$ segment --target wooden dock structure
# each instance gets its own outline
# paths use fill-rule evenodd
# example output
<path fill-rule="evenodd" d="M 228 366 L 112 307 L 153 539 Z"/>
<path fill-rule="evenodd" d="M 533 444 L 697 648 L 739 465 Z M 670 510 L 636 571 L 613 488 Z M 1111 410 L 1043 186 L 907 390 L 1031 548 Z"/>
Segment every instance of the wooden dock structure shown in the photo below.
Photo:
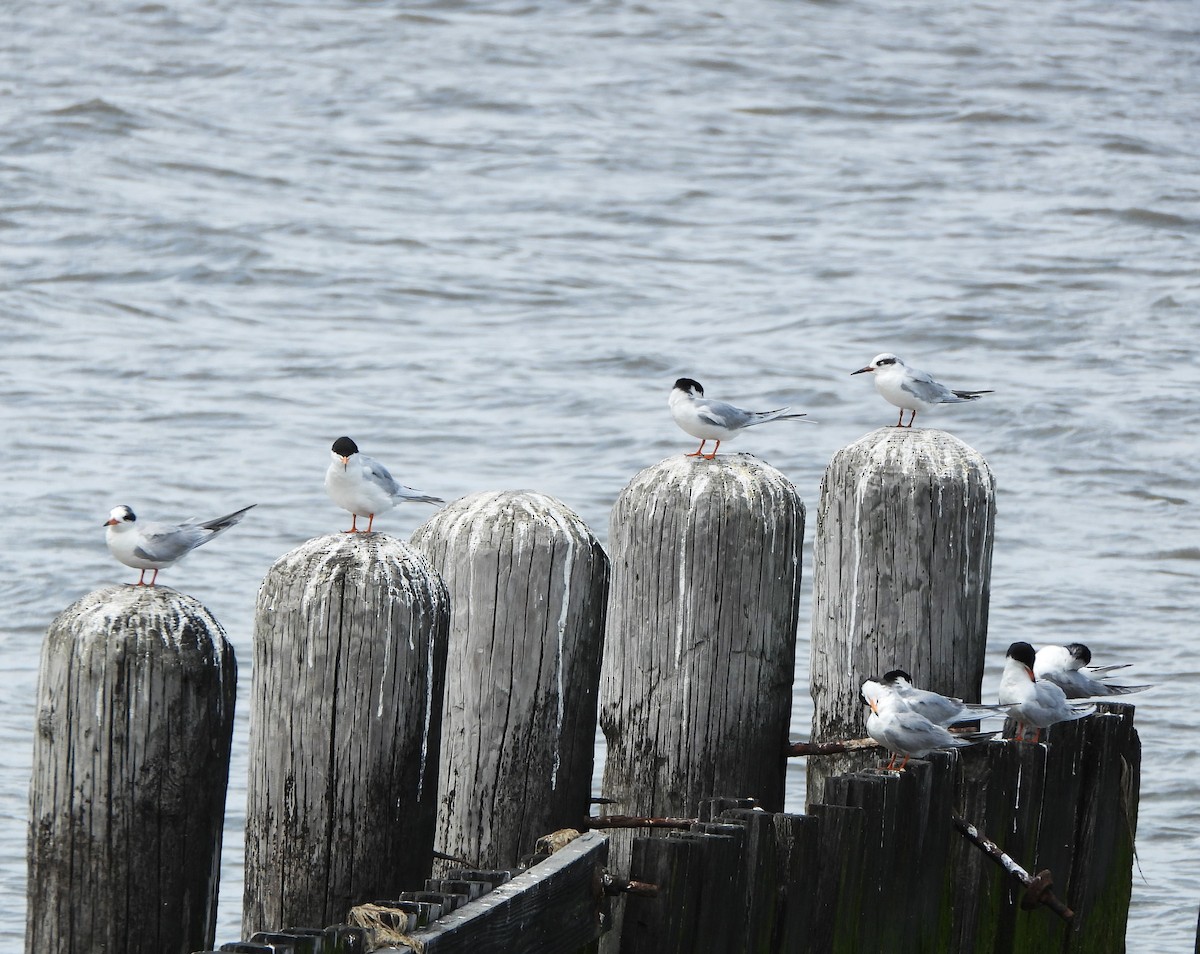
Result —
<path fill-rule="evenodd" d="M 607 556 L 594 535 L 563 503 L 528 490 L 472 495 L 441 510 L 404 543 L 380 534 L 333 534 L 305 542 L 270 568 L 256 613 L 243 938 L 215 946 L 212 926 L 236 664 L 217 623 L 195 602 L 162 587 L 112 587 L 84 598 L 52 625 L 44 653 L 31 807 L 28 954 L 82 954 L 100 949 L 141 954 L 353 954 L 377 949 L 427 954 L 638 954 L 964 951 L 991 954 L 1122 951 L 1131 884 L 1141 758 L 1132 705 L 1101 703 L 1095 716 L 1050 728 L 1045 744 L 998 740 L 910 761 L 905 772 L 880 770 L 880 752 L 844 741 L 862 736 L 861 681 L 900 667 L 925 686 L 978 701 L 988 618 L 995 481 L 980 455 L 942 432 L 881 428 L 836 455 L 822 485 L 814 547 L 813 732 L 808 745 L 809 803 L 803 813 L 782 811 L 806 507 L 786 476 L 748 455 L 670 459 L 638 473 L 616 500 Z M 179 928 L 139 947 L 137 907 L 178 913 Z M 610 743 L 601 797 L 591 795 L 592 742 L 598 721 Z M 92 873 L 106 864 L 130 873 L 113 889 Z M 146 798 L 146 764 L 172 766 L 154 774 L 156 798 Z M 120 845 L 108 834 L 119 824 L 139 830 Z M 195 829 L 179 850 L 178 818 Z"/>

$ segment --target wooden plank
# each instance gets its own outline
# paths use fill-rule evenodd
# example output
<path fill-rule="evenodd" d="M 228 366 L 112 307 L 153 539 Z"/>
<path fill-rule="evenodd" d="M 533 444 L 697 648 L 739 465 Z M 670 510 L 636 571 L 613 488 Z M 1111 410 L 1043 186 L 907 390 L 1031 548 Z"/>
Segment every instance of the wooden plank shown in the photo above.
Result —
<path fill-rule="evenodd" d="M 1077 847 L 1066 893 L 1067 904 L 1076 912 L 1064 950 L 1068 952 L 1118 951 L 1124 949 L 1125 929 L 1130 901 L 1140 783 L 1141 745 L 1133 723 L 1134 705 L 1102 702 L 1096 715 L 1081 721 L 1084 732 Z"/>
<path fill-rule="evenodd" d="M 658 884 L 658 898 L 628 897 L 626 901 L 620 947 L 622 954 L 689 954 L 700 949 L 701 903 L 707 855 L 712 846 L 712 840 L 697 837 L 669 839 L 662 835 L 636 837 L 633 841 L 630 875 L 636 880 Z"/>
<path fill-rule="evenodd" d="M 812 805 L 811 813 L 819 822 L 818 852 L 820 861 L 816 877 L 816 929 L 811 949 L 832 954 L 852 954 L 870 949 L 858 943 L 859 930 L 865 910 L 863 881 L 866 868 L 866 811 L 835 804 Z"/>
<path fill-rule="evenodd" d="M 449 914 L 430 927 L 415 931 L 403 942 L 422 954 L 573 954 L 599 936 L 605 922 L 607 905 L 598 889 L 598 872 L 607 864 L 608 838 L 599 832 L 587 832 L 545 860 Z"/>
<path fill-rule="evenodd" d="M 443 508 L 413 534 L 412 544 L 426 553 L 447 584 L 452 604 L 441 749 L 436 846 L 443 852 L 495 868 L 515 865 L 543 833 L 577 825 L 588 814 L 596 731 L 596 699 L 609 579 L 608 559 L 594 534 L 573 511 L 550 496 L 526 491 L 475 493 Z"/>
<path fill-rule="evenodd" d="M 958 814 L 992 838 L 996 844 L 1026 868 L 1034 868 L 1045 788 L 1047 751 L 1045 746 L 1013 741 L 992 741 L 963 751 L 963 769 L 957 794 Z M 954 922 L 952 933 L 956 950 L 1008 954 L 1024 954 L 1021 945 L 1034 935 L 1019 908 L 1022 893 L 1001 870 L 960 838 L 952 853 L 955 870 L 960 872 L 954 897 Z"/>
<path fill-rule="evenodd" d="M 330 924 L 342 921 L 353 904 L 365 898 L 396 897 L 406 886 L 419 885 L 430 871 L 435 821 L 437 766 L 449 607 L 445 586 L 423 553 L 381 533 L 338 534 L 308 541 L 274 563 L 260 590 L 256 613 L 247 809 L 246 866 L 243 929 L 246 934 L 288 923 Z"/>
<path fill-rule="evenodd" d="M 137 954 L 196 950 L 213 945 L 220 849 L 236 689 L 236 661 L 220 625 L 200 603 L 167 587 L 119 585 L 98 590 L 80 599 L 54 620 L 42 646 L 31 786 L 26 951 L 30 954 L 78 954 L 100 950 Z"/>
<path fill-rule="evenodd" d="M 814 873 L 819 871 L 819 821 L 815 816 L 778 813 L 771 816 L 776 838 L 776 857 L 779 875 L 779 896 L 770 951 L 792 954 L 819 954 L 823 949 L 817 946 L 818 900 Z"/>
<path fill-rule="evenodd" d="M 822 481 L 815 542 L 810 691 L 815 705 L 810 740 L 813 744 L 863 736 L 861 682 L 897 668 L 908 671 L 918 686 L 978 702 L 984 663 L 994 516 L 994 480 L 985 459 L 965 444 L 940 430 L 879 428 L 836 453 Z M 823 778 L 873 765 L 873 754 L 847 753 L 807 761 L 809 802 L 817 800 Z"/>
<path fill-rule="evenodd" d="M 706 921 L 701 937 L 716 950 L 733 954 L 745 954 L 747 938 L 747 883 L 749 876 L 746 865 L 746 855 L 748 835 L 746 826 L 721 822 L 697 823 L 689 833 L 671 832 L 667 838 L 701 835 L 724 840 L 716 843 L 707 857 L 708 865 L 702 879 L 701 912 Z"/>
<path fill-rule="evenodd" d="M 765 812 L 742 808 L 725 809 L 720 816 L 722 821 L 735 823 L 745 829 L 745 846 L 742 852 L 745 894 L 745 911 L 744 950 L 752 954 L 774 954 L 777 950 L 778 920 L 781 915 L 786 874 L 773 815 Z"/>

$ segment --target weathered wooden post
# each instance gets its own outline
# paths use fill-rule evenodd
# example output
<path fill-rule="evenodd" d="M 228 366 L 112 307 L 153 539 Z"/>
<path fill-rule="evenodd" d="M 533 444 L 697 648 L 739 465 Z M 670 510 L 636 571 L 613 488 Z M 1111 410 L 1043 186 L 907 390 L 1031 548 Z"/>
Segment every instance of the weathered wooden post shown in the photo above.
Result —
<path fill-rule="evenodd" d="M 785 756 L 790 717 L 805 508 L 794 487 L 781 473 L 749 455 L 721 455 L 710 461 L 680 455 L 641 471 L 620 494 L 610 515 L 611 584 L 600 693 L 600 720 L 608 745 L 602 790 L 614 814 L 695 817 L 702 799 L 719 795 L 753 796 L 769 811 L 783 808 Z M 630 862 L 632 833 L 610 832 L 610 850 L 615 870 L 623 870 Z M 614 905 L 614 933 L 602 942 L 602 950 L 615 951 L 623 911 Z"/>
<path fill-rule="evenodd" d="M 641 471 L 619 495 L 610 517 L 610 545 L 613 567 L 602 678 L 600 719 L 608 744 L 603 793 L 617 802 L 612 811 L 638 815 L 694 816 L 702 797 L 735 794 L 756 797 L 767 810 L 782 809 L 786 747 L 790 715 L 805 509 L 792 484 L 779 472 L 749 455 L 726 455 L 710 461 L 677 456 Z"/>
<path fill-rule="evenodd" d="M 333 534 L 311 540 L 279 559 L 268 573 L 259 594 L 256 614 L 246 841 L 246 882 L 243 913 L 244 934 L 288 924 L 322 925 L 341 922 L 355 902 L 393 896 L 426 878 L 431 864 L 436 802 L 436 784 L 449 605 L 443 582 L 420 551 L 382 534 Z"/>
<path fill-rule="evenodd" d="M 984 664 L 995 501 L 994 478 L 983 456 L 942 430 L 886 428 L 877 429 L 837 453 L 828 467 L 822 485 L 815 540 L 810 689 L 814 702 L 811 740 L 815 743 L 863 735 L 861 683 L 895 668 L 908 671 L 918 686 L 978 702 Z M 808 803 L 821 800 L 824 778 L 873 763 L 874 753 L 850 753 L 808 761 Z"/>
<path fill-rule="evenodd" d="M 26 949 L 28 954 L 79 954 L 102 951 L 130 954 L 186 954 L 213 944 L 221 839 L 236 689 L 236 661 L 220 625 L 198 601 L 166 587 L 117 585 L 93 592 L 69 607 L 51 625 L 42 649 L 31 790 Z"/>
<path fill-rule="evenodd" d="M 514 867 L 521 855 L 532 851 L 537 837 L 558 829 L 579 826 L 588 814 L 596 728 L 596 697 L 609 577 L 608 560 L 596 538 L 579 517 L 556 499 L 530 491 L 476 493 L 444 508 L 415 532 L 411 542 L 426 553 L 447 583 L 452 606 L 442 731 L 436 847 L 446 853 L 489 868 Z"/>

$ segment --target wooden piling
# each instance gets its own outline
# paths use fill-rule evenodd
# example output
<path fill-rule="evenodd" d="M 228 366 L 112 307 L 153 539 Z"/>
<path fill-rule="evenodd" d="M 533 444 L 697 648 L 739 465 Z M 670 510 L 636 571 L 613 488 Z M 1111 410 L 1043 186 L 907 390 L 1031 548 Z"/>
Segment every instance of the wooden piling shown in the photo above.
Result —
<path fill-rule="evenodd" d="M 530 491 L 476 493 L 444 508 L 414 533 L 412 544 L 426 553 L 447 584 L 452 606 L 442 732 L 436 845 L 441 851 L 492 868 L 513 867 L 543 833 L 577 825 L 588 815 L 596 730 L 596 699 L 609 577 L 608 559 L 596 538 L 577 515 L 552 497 Z"/>
<path fill-rule="evenodd" d="M 126 954 L 187 954 L 213 945 L 222 829 L 236 689 L 236 661 L 220 625 L 199 602 L 168 587 L 119 585 L 92 592 L 68 608 L 52 623 L 42 649 L 30 805 L 26 954 L 78 954 L 106 950 Z"/>
<path fill-rule="evenodd" d="M 428 876 L 432 860 L 439 742 L 449 607 L 445 585 L 423 554 L 401 541 L 377 534 L 332 534 L 309 541 L 275 562 L 260 589 L 256 613 L 246 834 L 246 879 L 242 931 L 247 935 L 282 924 L 341 923 L 354 903 L 373 897 L 391 897 Z"/>
<path fill-rule="evenodd" d="M 603 794 L 616 800 L 614 811 L 626 814 L 694 816 L 700 799 L 732 791 L 748 793 L 772 811 L 782 807 L 793 672 L 805 507 L 791 483 L 779 472 L 749 455 L 727 455 L 708 461 L 677 456 L 640 472 L 620 494 L 610 516 L 610 543 L 613 571 L 602 678 L 600 719 L 608 744 Z"/>
<path fill-rule="evenodd" d="M 822 483 L 815 541 L 810 690 L 814 701 L 812 743 L 863 735 L 861 683 L 896 668 L 909 672 L 917 686 L 978 702 L 984 663 L 994 516 L 994 478 L 984 458 L 965 444 L 940 430 L 887 428 L 875 430 L 834 455 Z M 807 762 L 808 802 L 820 801 L 825 778 L 874 763 L 872 755 L 849 753 Z"/>

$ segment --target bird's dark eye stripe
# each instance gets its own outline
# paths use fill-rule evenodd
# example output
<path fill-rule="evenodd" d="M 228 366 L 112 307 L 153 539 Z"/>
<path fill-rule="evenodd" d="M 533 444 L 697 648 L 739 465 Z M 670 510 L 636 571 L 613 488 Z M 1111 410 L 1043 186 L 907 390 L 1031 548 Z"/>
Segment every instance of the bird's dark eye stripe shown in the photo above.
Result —
<path fill-rule="evenodd" d="M 895 359 L 891 358 L 883 359 L 878 362 L 879 365 L 890 365 L 895 363 Z"/>

